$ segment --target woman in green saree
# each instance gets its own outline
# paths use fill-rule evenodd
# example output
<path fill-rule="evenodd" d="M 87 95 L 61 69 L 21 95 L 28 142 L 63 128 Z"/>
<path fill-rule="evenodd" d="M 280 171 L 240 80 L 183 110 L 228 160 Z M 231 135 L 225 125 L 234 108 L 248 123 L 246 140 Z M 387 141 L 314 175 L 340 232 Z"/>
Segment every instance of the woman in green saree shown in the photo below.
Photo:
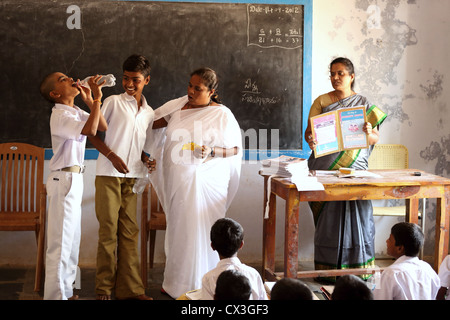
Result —
<path fill-rule="evenodd" d="M 316 227 L 314 241 L 315 248 L 314 255 L 315 269 L 367 268 L 374 266 L 374 239 L 375 233 L 372 204 L 370 200 L 358 200 L 356 201 L 317 202 L 309 202 L 313 214 Z M 330 78 L 334 91 L 321 95 L 314 101 L 309 114 L 309 118 L 322 113 L 344 108 L 362 106 L 366 107 L 367 121 L 363 129 L 368 137 L 370 148 L 350 150 L 329 154 L 316 159 L 313 152 L 308 160 L 309 170 L 336 170 L 342 167 L 363 170 L 368 168 L 368 158 L 379 138 L 379 126 L 387 116 L 382 111 L 370 103 L 365 97 L 354 92 L 355 74 L 352 62 L 346 58 L 335 58 L 330 65 Z M 310 121 L 305 132 L 305 139 L 312 150 L 315 142 L 311 134 Z"/>

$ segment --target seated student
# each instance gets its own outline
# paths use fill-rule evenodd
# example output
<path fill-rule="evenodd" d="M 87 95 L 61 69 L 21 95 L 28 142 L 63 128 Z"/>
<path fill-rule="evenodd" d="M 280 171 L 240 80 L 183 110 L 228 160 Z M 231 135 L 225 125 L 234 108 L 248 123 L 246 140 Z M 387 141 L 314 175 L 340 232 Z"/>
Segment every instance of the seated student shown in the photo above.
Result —
<path fill-rule="evenodd" d="M 338 278 L 331 296 L 331 300 L 373 300 L 373 294 L 367 285 L 361 278 L 354 275 L 345 275 Z"/>
<path fill-rule="evenodd" d="M 229 218 L 221 218 L 215 222 L 210 231 L 211 243 L 211 248 L 219 253 L 220 260 L 216 267 L 205 274 L 202 279 L 202 300 L 213 300 L 217 279 L 222 272 L 226 270 L 237 270 L 247 277 L 250 282 L 252 290 L 252 294 L 250 300 L 267 300 L 267 295 L 260 275 L 257 270 L 240 262 L 237 256 L 237 252 L 241 249 L 244 243 L 243 239 L 244 235 L 243 229 L 241 225 L 235 221 Z"/>
<path fill-rule="evenodd" d="M 271 300 L 313 300 L 313 294 L 309 287 L 301 281 L 297 279 L 287 278 L 282 278 L 276 282 L 271 291 L 270 295 Z"/>
<path fill-rule="evenodd" d="M 380 284 L 375 287 L 374 292 L 374 300 L 434 300 L 440 286 L 439 277 L 429 264 L 419 259 L 418 254 L 424 242 L 424 237 L 420 227 L 415 224 L 406 222 L 401 222 L 394 225 L 391 229 L 390 237 L 386 240 L 387 246 L 387 253 L 397 259 L 391 266 L 387 267 L 381 275 Z"/>
<path fill-rule="evenodd" d="M 251 285 L 247 277 L 246 278 L 243 274 L 236 270 L 226 270 L 221 273 L 217 279 L 214 297 L 214 300 L 249 300 L 252 293 Z"/>
<path fill-rule="evenodd" d="M 445 259 L 442 262 L 440 266 L 439 273 L 438 275 L 440 279 L 440 286 L 441 286 L 438 292 L 436 299 L 439 300 L 450 300 L 450 293 L 449 289 L 450 285 L 450 255 L 447 255 Z"/>

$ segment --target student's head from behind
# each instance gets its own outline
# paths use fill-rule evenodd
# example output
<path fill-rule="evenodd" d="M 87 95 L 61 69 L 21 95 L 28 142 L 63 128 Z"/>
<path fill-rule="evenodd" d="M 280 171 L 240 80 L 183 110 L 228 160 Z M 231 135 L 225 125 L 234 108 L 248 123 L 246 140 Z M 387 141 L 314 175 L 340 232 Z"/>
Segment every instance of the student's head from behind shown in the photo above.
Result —
<path fill-rule="evenodd" d="M 238 250 L 243 246 L 244 231 L 241 225 L 237 222 L 232 219 L 228 218 L 221 218 L 214 223 L 212 227 L 210 232 L 211 244 L 212 248 L 217 251 L 221 258 L 229 258 L 237 254 Z"/>
<path fill-rule="evenodd" d="M 149 83 L 150 79 L 150 71 L 151 69 L 150 64 L 147 58 L 141 55 L 133 54 L 126 59 L 123 64 L 123 72 L 122 83 L 123 87 L 127 94 L 133 96 L 140 95 L 142 92 L 144 87 Z"/>
<path fill-rule="evenodd" d="M 40 85 L 40 92 L 43 97 L 47 100 L 52 103 L 63 103 L 67 104 L 75 98 L 79 94 L 79 90 L 75 86 L 75 81 L 71 78 L 60 72 L 54 72 L 47 75 L 42 81 Z"/>
<path fill-rule="evenodd" d="M 226 270 L 221 273 L 217 279 L 214 297 L 214 300 L 249 300 L 252 292 L 251 286 L 248 278 L 236 270 Z"/>
<path fill-rule="evenodd" d="M 373 294 L 365 282 L 360 278 L 354 275 L 345 275 L 338 278 L 335 285 L 331 298 L 333 300 L 373 300 Z"/>
<path fill-rule="evenodd" d="M 298 279 L 286 278 L 282 278 L 276 282 L 271 291 L 271 300 L 313 300 L 313 296 L 312 292 L 307 285 Z"/>
<path fill-rule="evenodd" d="M 396 224 L 391 228 L 391 232 L 390 237 L 386 240 L 387 248 L 387 253 L 391 256 L 398 258 L 403 255 L 414 257 L 418 256 L 419 252 L 423 245 L 424 241 L 424 236 L 420 227 L 413 223 L 401 222 Z"/>

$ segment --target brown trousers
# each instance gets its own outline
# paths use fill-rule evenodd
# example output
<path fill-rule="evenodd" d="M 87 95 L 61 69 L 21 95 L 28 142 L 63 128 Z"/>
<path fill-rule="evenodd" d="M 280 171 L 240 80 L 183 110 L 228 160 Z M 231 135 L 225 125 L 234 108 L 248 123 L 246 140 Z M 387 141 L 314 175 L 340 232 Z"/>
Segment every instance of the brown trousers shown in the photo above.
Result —
<path fill-rule="evenodd" d="M 132 190 L 135 180 L 134 178 L 124 178 L 105 176 L 97 176 L 95 180 L 95 204 L 96 214 L 99 224 L 99 235 L 97 255 L 96 288 L 96 294 L 111 295 L 114 290 L 116 298 L 128 298 L 146 293 L 140 275 L 140 269 L 138 249 L 139 233 L 139 227 L 137 221 L 137 196 Z"/>

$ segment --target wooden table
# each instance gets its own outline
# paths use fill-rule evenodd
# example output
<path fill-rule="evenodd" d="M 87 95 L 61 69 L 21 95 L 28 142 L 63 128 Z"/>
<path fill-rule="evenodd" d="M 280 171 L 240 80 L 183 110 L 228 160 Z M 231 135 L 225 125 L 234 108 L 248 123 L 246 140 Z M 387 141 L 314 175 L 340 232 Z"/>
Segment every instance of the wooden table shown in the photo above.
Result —
<path fill-rule="evenodd" d="M 406 199 L 406 216 L 405 220 L 409 222 L 418 223 L 418 215 L 419 199 L 426 198 L 437 198 L 435 242 L 434 269 L 438 272 L 440 264 L 448 253 L 449 245 L 450 197 L 450 179 L 445 178 L 414 169 L 405 169 L 401 170 L 370 170 L 382 178 L 340 178 L 335 176 L 317 177 L 324 186 L 325 190 L 319 191 L 298 191 L 295 185 L 289 179 L 279 178 L 271 178 L 270 196 L 267 191 L 269 177 L 264 175 L 264 210 L 269 196 L 269 215 L 263 224 L 263 277 L 270 281 L 280 278 L 280 273 L 275 273 L 275 250 L 276 196 L 286 200 L 285 219 L 284 268 L 284 277 L 296 278 L 300 276 L 301 272 L 297 272 L 298 264 L 298 240 L 299 218 L 299 206 L 301 201 L 330 201 L 384 199 Z M 415 176 L 413 172 L 421 172 L 421 176 Z M 317 276 L 321 272 L 317 271 Z"/>

